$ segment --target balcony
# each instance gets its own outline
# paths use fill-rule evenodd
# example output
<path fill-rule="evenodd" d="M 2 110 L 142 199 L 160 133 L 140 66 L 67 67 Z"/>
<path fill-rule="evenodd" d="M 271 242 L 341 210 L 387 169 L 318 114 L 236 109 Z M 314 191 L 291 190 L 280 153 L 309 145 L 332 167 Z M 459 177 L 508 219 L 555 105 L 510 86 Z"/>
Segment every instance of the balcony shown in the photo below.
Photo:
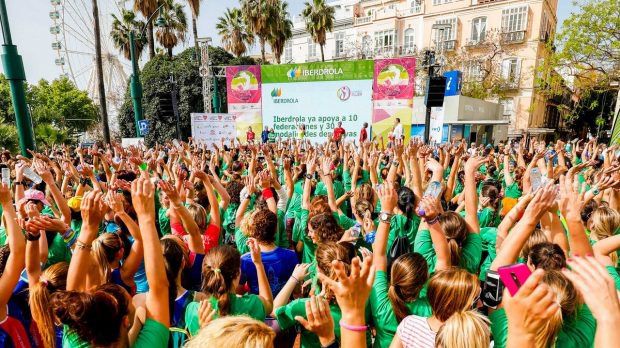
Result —
<path fill-rule="evenodd" d="M 456 47 L 456 40 L 443 40 L 437 43 L 436 44 L 436 48 L 437 50 L 448 51 L 454 51 Z"/>
<path fill-rule="evenodd" d="M 519 85 L 520 85 L 518 77 L 514 77 L 512 78 L 506 79 L 500 82 L 500 85 L 501 89 L 506 90 L 514 90 L 519 89 Z"/>
<path fill-rule="evenodd" d="M 405 17 L 422 13 L 422 5 L 418 3 L 414 7 L 404 8 L 397 11 L 398 17 Z"/>
<path fill-rule="evenodd" d="M 373 15 L 369 15 L 369 16 L 360 17 L 356 17 L 354 21 L 354 26 L 361 25 L 367 24 L 372 22 L 374 16 Z"/>
<path fill-rule="evenodd" d="M 517 43 L 521 43 L 525 41 L 525 36 L 526 31 L 524 30 L 519 30 L 521 31 L 502 32 L 501 35 L 501 39 L 503 43 L 510 43 L 508 44 Z"/>
<path fill-rule="evenodd" d="M 360 58 L 368 59 L 369 58 L 388 58 L 414 56 L 417 52 L 417 48 L 414 44 L 413 46 L 406 45 L 404 46 L 390 46 L 371 49 L 362 50 Z"/>

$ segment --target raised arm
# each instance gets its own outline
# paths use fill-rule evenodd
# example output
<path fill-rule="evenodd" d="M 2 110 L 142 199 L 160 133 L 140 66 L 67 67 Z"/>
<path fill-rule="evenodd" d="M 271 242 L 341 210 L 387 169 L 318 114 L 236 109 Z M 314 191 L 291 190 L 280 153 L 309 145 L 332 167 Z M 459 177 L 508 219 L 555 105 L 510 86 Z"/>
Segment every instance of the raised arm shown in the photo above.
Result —
<path fill-rule="evenodd" d="M 202 237 L 202 232 L 189 211 L 185 206 L 173 185 L 165 181 L 160 181 L 158 185 L 159 187 L 166 195 L 170 200 L 171 204 L 169 209 L 173 210 L 180 218 L 185 230 L 189 234 L 188 246 L 191 251 L 200 254 L 205 254 L 204 244 Z"/>
<path fill-rule="evenodd" d="M 58 187 L 51 172 L 41 160 L 34 160 L 34 167 L 37 172 L 41 177 L 46 184 L 50 191 L 53 198 L 61 213 L 62 219 L 67 224 L 71 222 L 71 212 L 66 200 L 64 196 Z"/>
<path fill-rule="evenodd" d="M 135 241 L 132 244 L 130 253 L 123 263 L 120 270 L 122 279 L 127 283 L 133 283 L 133 278 L 138 270 L 143 259 L 143 244 L 139 226 L 136 223 L 124 210 L 122 194 L 110 190 L 106 195 L 106 199 L 108 204 L 117 217 L 124 223 Z"/>
<path fill-rule="evenodd" d="M 7 312 L 8 308 L 7 305 L 12 295 L 13 290 L 19 280 L 20 274 L 24 268 L 25 258 L 25 240 L 17 220 L 17 215 L 14 208 L 9 186 L 4 183 L 0 183 L 0 203 L 3 209 L 2 219 L 4 220 L 7 234 L 7 238 L 10 251 L 5 268 L 0 278 L 0 320 L 4 320 L 8 314 Z"/>
<path fill-rule="evenodd" d="M 571 253 L 577 255 L 587 255 L 592 254 L 592 249 L 585 231 L 581 218 L 581 209 L 583 205 L 580 194 L 578 184 L 575 184 L 573 179 L 569 175 L 560 177 L 560 210 L 566 221 L 568 232 L 568 238 Z"/>
<path fill-rule="evenodd" d="M 264 307 L 266 313 L 271 313 L 273 309 L 273 298 L 272 293 L 267 275 L 264 268 L 261 257 L 261 253 L 260 248 L 257 241 L 253 238 L 248 238 L 247 244 L 250 250 L 251 259 L 256 269 L 259 291 L 258 295 Z"/>
<path fill-rule="evenodd" d="M 466 213 L 465 220 L 466 221 L 469 233 L 479 233 L 480 230 L 477 212 L 478 204 L 478 197 L 476 187 L 475 173 L 478 169 L 487 159 L 480 156 L 471 156 L 465 164 L 465 182 L 464 187 L 465 209 Z"/>
<path fill-rule="evenodd" d="M 375 271 L 387 271 L 388 260 L 387 255 L 387 246 L 390 229 L 390 221 L 380 221 L 375 236 L 375 241 L 372 246 L 373 250 L 373 264 L 375 268 Z M 387 182 L 384 186 L 377 190 L 382 210 L 391 214 L 397 204 L 398 197 L 393 185 Z"/>
<path fill-rule="evenodd" d="M 146 275 L 149 285 L 149 291 L 146 296 L 146 303 L 147 317 L 156 321 L 165 326 L 169 326 L 170 322 L 169 303 L 169 288 L 168 279 L 166 275 L 163 253 L 159 240 L 155 223 L 155 204 L 154 200 L 155 188 L 147 173 L 143 171 L 140 177 L 132 182 L 132 203 L 137 216 L 144 247 L 144 259 Z"/>

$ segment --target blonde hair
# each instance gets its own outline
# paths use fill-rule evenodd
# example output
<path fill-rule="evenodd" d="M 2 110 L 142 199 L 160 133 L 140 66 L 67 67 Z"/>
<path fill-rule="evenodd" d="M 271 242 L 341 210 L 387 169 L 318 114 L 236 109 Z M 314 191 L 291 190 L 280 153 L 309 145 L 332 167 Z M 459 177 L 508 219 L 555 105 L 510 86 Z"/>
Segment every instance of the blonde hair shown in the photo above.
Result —
<path fill-rule="evenodd" d="M 540 327 L 536 337 L 536 347 L 550 347 L 554 345 L 557 335 L 561 329 L 565 318 L 574 316 L 578 307 L 582 301 L 573 285 L 560 271 L 553 270 L 547 271 L 543 277 L 542 282 L 548 285 L 556 297 L 556 302 L 560 304 L 560 309 L 548 320 Z"/>
<path fill-rule="evenodd" d="M 463 269 L 457 268 L 451 268 L 436 272 L 431 278 L 428 286 L 427 295 L 433 314 L 439 321 L 444 322 L 448 320 L 454 313 L 465 311 L 471 309 L 475 298 L 480 293 L 480 289 L 477 277 Z"/>
<path fill-rule="evenodd" d="M 198 335 L 194 337 L 185 344 L 184 348 L 218 347 L 237 348 L 274 348 L 275 332 L 264 323 L 245 316 L 227 316 L 218 318 L 199 331 Z"/>
<path fill-rule="evenodd" d="M 589 237 L 596 242 L 614 235 L 616 230 L 620 227 L 620 215 L 617 211 L 606 206 L 601 206 L 592 213 L 589 222 L 591 232 Z M 615 251 L 609 254 L 613 264 L 616 265 L 618 261 L 617 253 Z"/>
<path fill-rule="evenodd" d="M 524 259 L 528 259 L 529 253 L 533 246 L 542 243 L 549 242 L 544 232 L 540 229 L 535 229 L 525 243 L 521 250 L 520 254 L 520 258 Z"/>
<path fill-rule="evenodd" d="M 187 207 L 192 217 L 200 229 L 203 230 L 207 227 L 207 212 L 204 207 L 200 205 L 195 203 L 192 203 Z"/>
<path fill-rule="evenodd" d="M 114 262 L 118 252 L 124 247 L 123 243 L 119 235 L 115 233 L 104 233 L 92 242 L 92 253 L 99 266 L 100 284 L 106 283 L 110 280 L 110 276 L 113 270 L 112 263 Z"/>
<path fill-rule="evenodd" d="M 485 316 L 474 310 L 469 310 L 462 312 L 458 312 L 452 315 L 441 327 L 437 333 L 435 343 L 435 347 L 452 348 L 487 348 L 490 344 L 490 322 Z"/>

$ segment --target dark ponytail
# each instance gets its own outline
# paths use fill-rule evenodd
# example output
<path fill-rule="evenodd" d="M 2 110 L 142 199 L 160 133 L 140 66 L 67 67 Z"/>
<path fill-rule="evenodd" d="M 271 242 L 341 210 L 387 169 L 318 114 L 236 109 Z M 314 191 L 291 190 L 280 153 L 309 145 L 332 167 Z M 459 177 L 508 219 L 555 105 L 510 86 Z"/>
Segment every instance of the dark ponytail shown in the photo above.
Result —
<path fill-rule="evenodd" d="M 125 299 L 124 308 L 116 297 L 124 297 L 126 293 L 120 288 L 115 296 L 100 288 L 93 293 L 89 293 L 74 291 L 60 291 L 53 294 L 51 300 L 51 306 L 56 316 L 63 324 L 68 326 L 71 331 L 76 333 L 80 339 L 94 346 L 109 346 L 119 341 L 120 335 L 120 329 L 123 318 L 126 315 L 128 302 Z M 113 286 L 119 287 L 109 283 L 106 288 Z"/>
<path fill-rule="evenodd" d="M 175 302 L 177 295 L 177 281 L 180 271 L 181 273 L 184 257 L 184 251 L 181 245 L 175 240 L 169 238 L 165 238 L 160 241 L 164 258 L 165 269 L 169 287 L 168 291 L 169 293 L 169 307 L 170 313 L 174 313 Z"/>
<path fill-rule="evenodd" d="M 234 279 L 239 275 L 240 269 L 240 255 L 236 248 L 229 246 L 219 246 L 210 250 L 205 256 L 203 264 L 202 273 L 203 279 L 202 290 L 206 295 L 211 296 L 217 299 L 219 312 L 220 316 L 224 316 L 230 314 L 230 293 L 234 291 L 232 287 Z"/>

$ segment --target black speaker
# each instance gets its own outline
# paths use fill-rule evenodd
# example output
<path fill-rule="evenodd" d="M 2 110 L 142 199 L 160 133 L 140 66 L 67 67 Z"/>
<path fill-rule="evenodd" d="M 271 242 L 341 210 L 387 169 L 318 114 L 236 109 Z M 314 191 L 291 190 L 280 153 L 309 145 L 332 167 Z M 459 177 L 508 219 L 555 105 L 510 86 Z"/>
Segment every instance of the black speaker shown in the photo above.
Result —
<path fill-rule="evenodd" d="M 446 77 L 442 76 L 435 76 L 427 79 L 427 85 L 425 99 L 424 103 L 428 107 L 442 107 L 443 105 L 446 86 Z"/>

